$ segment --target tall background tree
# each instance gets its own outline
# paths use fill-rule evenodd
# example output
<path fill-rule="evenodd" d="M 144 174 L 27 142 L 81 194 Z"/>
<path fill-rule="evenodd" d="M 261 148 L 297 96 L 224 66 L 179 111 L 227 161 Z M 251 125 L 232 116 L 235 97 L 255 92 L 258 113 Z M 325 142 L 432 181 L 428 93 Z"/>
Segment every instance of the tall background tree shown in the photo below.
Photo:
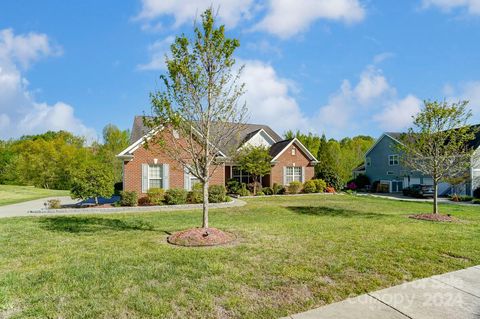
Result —
<path fill-rule="evenodd" d="M 256 195 L 257 189 L 257 183 L 261 183 L 261 178 L 266 175 L 270 173 L 271 169 L 271 162 L 272 158 L 269 153 L 269 149 L 263 146 L 251 146 L 247 147 L 243 147 L 240 151 L 237 157 L 236 161 L 242 170 L 248 173 L 252 176 L 253 182 L 253 189 L 254 195 Z"/>
<path fill-rule="evenodd" d="M 461 178 L 468 171 L 471 161 L 471 157 L 474 150 L 469 147 L 469 142 L 473 140 L 478 129 L 467 124 L 472 115 L 471 110 L 467 109 L 468 101 L 462 101 L 454 103 L 431 101 L 425 101 L 422 110 L 414 118 L 413 125 L 401 139 L 402 143 L 399 147 L 401 152 L 401 161 L 411 169 L 432 177 L 434 190 L 433 214 L 438 214 L 438 185 L 443 180 Z"/>
<path fill-rule="evenodd" d="M 242 67 L 235 71 L 233 53 L 239 45 L 239 40 L 226 38 L 224 25 L 216 27 L 212 10 L 208 9 L 201 16 L 201 25 L 194 26 L 194 38 L 190 39 L 183 35 L 176 38 L 171 47 L 171 56 L 166 58 L 167 74 L 160 77 L 164 88 L 151 94 L 152 117 L 145 117 L 145 123 L 153 129 L 163 129 L 164 133 L 155 135 L 148 143 L 161 144 L 164 151 L 199 180 L 203 187 L 203 216 L 202 227 L 208 230 L 208 188 L 210 179 L 217 168 L 217 162 L 220 153 L 219 149 L 225 149 L 236 137 L 246 119 L 246 104 L 241 105 L 239 101 L 244 92 L 244 84 L 238 82 Z"/>

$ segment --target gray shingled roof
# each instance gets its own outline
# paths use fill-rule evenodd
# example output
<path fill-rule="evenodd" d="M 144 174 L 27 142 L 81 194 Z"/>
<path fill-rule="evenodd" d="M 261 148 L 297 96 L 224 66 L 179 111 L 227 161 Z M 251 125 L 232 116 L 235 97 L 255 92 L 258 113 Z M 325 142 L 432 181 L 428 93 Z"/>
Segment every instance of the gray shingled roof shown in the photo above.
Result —
<path fill-rule="evenodd" d="M 238 133 L 237 137 L 231 140 L 229 144 L 225 148 L 228 150 L 220 150 L 226 153 L 233 147 L 237 148 L 238 147 L 255 134 L 262 129 L 276 142 L 282 141 L 281 137 L 267 125 L 255 124 L 244 124 L 240 126 L 244 127 Z M 131 133 L 130 142 L 133 143 L 141 138 L 151 130 L 143 124 L 143 116 L 135 116 Z M 240 125 L 238 124 L 231 124 L 234 125 Z"/>
<path fill-rule="evenodd" d="M 292 140 L 293 139 L 290 139 L 286 140 L 280 141 L 272 145 L 270 149 L 270 157 L 271 155 L 273 159 L 274 158 L 289 144 Z"/>

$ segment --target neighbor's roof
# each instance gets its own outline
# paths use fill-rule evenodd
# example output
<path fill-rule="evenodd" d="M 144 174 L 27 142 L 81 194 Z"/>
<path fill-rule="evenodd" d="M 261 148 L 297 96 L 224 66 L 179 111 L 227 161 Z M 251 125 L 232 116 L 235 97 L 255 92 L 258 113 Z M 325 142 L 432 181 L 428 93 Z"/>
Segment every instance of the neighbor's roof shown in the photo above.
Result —
<path fill-rule="evenodd" d="M 262 129 L 276 142 L 283 140 L 280 136 L 267 125 L 255 124 L 242 124 L 230 123 L 233 125 L 239 126 L 240 129 L 236 137 L 232 138 L 226 146 L 226 150 L 220 150 L 226 152 L 233 147 L 242 145 L 245 142 L 259 131 Z M 143 116 L 135 116 L 131 135 L 130 142 L 133 143 L 140 139 L 148 133 L 152 129 L 144 125 Z M 214 123 L 212 131 L 215 131 Z"/>

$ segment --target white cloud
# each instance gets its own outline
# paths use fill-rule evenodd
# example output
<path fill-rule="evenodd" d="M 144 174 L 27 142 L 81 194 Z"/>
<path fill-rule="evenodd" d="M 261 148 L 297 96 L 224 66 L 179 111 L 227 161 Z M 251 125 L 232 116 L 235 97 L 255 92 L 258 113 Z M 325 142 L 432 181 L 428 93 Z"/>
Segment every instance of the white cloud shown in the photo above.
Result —
<path fill-rule="evenodd" d="M 423 102 L 415 96 L 411 94 L 400 100 L 392 102 L 386 105 L 386 107 L 384 111 L 374 116 L 374 120 L 379 123 L 379 125 L 383 130 L 388 131 L 401 131 L 407 128 L 412 122 L 412 117 L 417 114 L 420 110 Z"/>
<path fill-rule="evenodd" d="M 450 102 L 457 102 L 461 100 L 465 100 L 469 101 L 468 107 L 472 110 L 473 115 L 472 122 L 476 123 L 480 123 L 480 81 L 470 81 L 454 86 L 449 84 L 445 85 L 444 90 L 444 94 L 446 95 L 446 99 Z"/>
<path fill-rule="evenodd" d="M 155 42 L 149 46 L 150 60 L 147 64 L 141 64 L 137 66 L 137 69 L 142 70 L 165 70 L 166 68 L 165 58 L 169 51 L 170 45 L 174 42 L 175 38 L 172 36 L 168 36 L 167 38 Z"/>
<path fill-rule="evenodd" d="M 258 23 L 254 29 L 263 30 L 282 38 L 287 38 L 307 29 L 314 22 L 319 19 L 323 19 L 341 21 L 348 24 L 358 22 L 363 20 L 365 16 L 365 10 L 361 3 L 357 0 L 298 0 L 294 1 L 288 0 L 270 0 L 267 13 L 263 20 Z"/>
<path fill-rule="evenodd" d="M 367 134 L 376 128 L 380 128 L 384 130 L 401 130 L 406 128 L 411 122 L 411 115 L 418 111 L 421 104 L 421 100 L 410 94 L 403 98 L 399 98 L 395 88 L 390 85 L 380 69 L 370 65 L 361 73 L 358 81 L 353 87 L 349 80 L 343 80 L 340 89 L 329 97 L 328 102 L 324 105 L 320 107 L 316 115 L 311 121 L 315 123 L 318 131 L 326 132 L 330 136 L 338 138 L 362 134 Z"/>
<path fill-rule="evenodd" d="M 474 15 L 480 15 L 480 0 L 422 0 L 422 4 L 424 8 L 435 7 L 439 7 L 442 11 L 449 12 L 455 9 L 465 9 L 469 14 Z"/>
<path fill-rule="evenodd" d="M 246 90 L 245 99 L 250 112 L 250 122 L 257 123 L 267 124 L 281 133 L 289 129 L 295 130 L 300 129 L 305 130 L 308 126 L 308 121 L 302 113 L 298 104 L 295 99 L 291 94 L 292 88 L 290 80 L 279 77 L 274 68 L 270 65 L 257 60 L 250 60 L 246 61 L 239 61 L 239 64 L 245 63 L 245 68 L 241 79 L 246 85 Z"/>
<path fill-rule="evenodd" d="M 37 102 L 33 94 L 28 88 L 28 82 L 18 66 L 26 67 L 43 57 L 61 54 L 61 50 L 52 46 L 50 41 L 45 34 L 31 33 L 24 35 L 15 35 L 11 29 L 0 30 L 0 139 L 18 137 L 24 134 L 30 134 L 41 133 L 47 130 L 67 130 L 74 133 L 86 136 L 90 141 L 96 137 L 95 131 L 87 127 L 79 120 L 75 118 L 73 109 L 70 105 L 60 102 L 51 105 Z"/>
<path fill-rule="evenodd" d="M 216 12 L 218 8 L 218 17 L 221 23 L 229 27 L 234 27 L 239 23 L 241 19 L 249 19 L 252 10 L 253 0 L 184 0 L 180 1 L 176 0 L 142 0 L 142 7 L 141 11 L 137 17 L 137 19 L 149 22 L 159 17 L 167 15 L 174 17 L 174 27 L 178 27 L 187 23 L 192 25 L 195 18 L 199 19 L 201 13 L 211 6 Z M 157 29 L 160 28 L 158 24 L 154 27 Z"/>

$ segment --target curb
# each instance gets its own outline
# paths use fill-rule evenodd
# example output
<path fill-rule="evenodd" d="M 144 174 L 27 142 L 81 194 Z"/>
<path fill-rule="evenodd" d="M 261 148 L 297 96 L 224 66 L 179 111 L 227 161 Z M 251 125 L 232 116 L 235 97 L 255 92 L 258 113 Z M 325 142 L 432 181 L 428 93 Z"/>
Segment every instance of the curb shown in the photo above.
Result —
<path fill-rule="evenodd" d="M 31 210 L 27 213 L 36 214 L 51 214 L 74 213 L 98 213 L 133 212 L 164 212 L 184 210 L 201 209 L 203 208 L 203 204 L 183 204 L 181 205 L 177 205 L 149 206 L 123 207 L 92 208 L 73 208 L 51 209 L 47 209 Z M 209 208 L 213 208 L 214 209 L 218 208 L 239 207 L 246 205 L 246 202 L 239 199 L 232 198 L 232 201 L 223 203 L 213 203 L 209 204 Z"/>

